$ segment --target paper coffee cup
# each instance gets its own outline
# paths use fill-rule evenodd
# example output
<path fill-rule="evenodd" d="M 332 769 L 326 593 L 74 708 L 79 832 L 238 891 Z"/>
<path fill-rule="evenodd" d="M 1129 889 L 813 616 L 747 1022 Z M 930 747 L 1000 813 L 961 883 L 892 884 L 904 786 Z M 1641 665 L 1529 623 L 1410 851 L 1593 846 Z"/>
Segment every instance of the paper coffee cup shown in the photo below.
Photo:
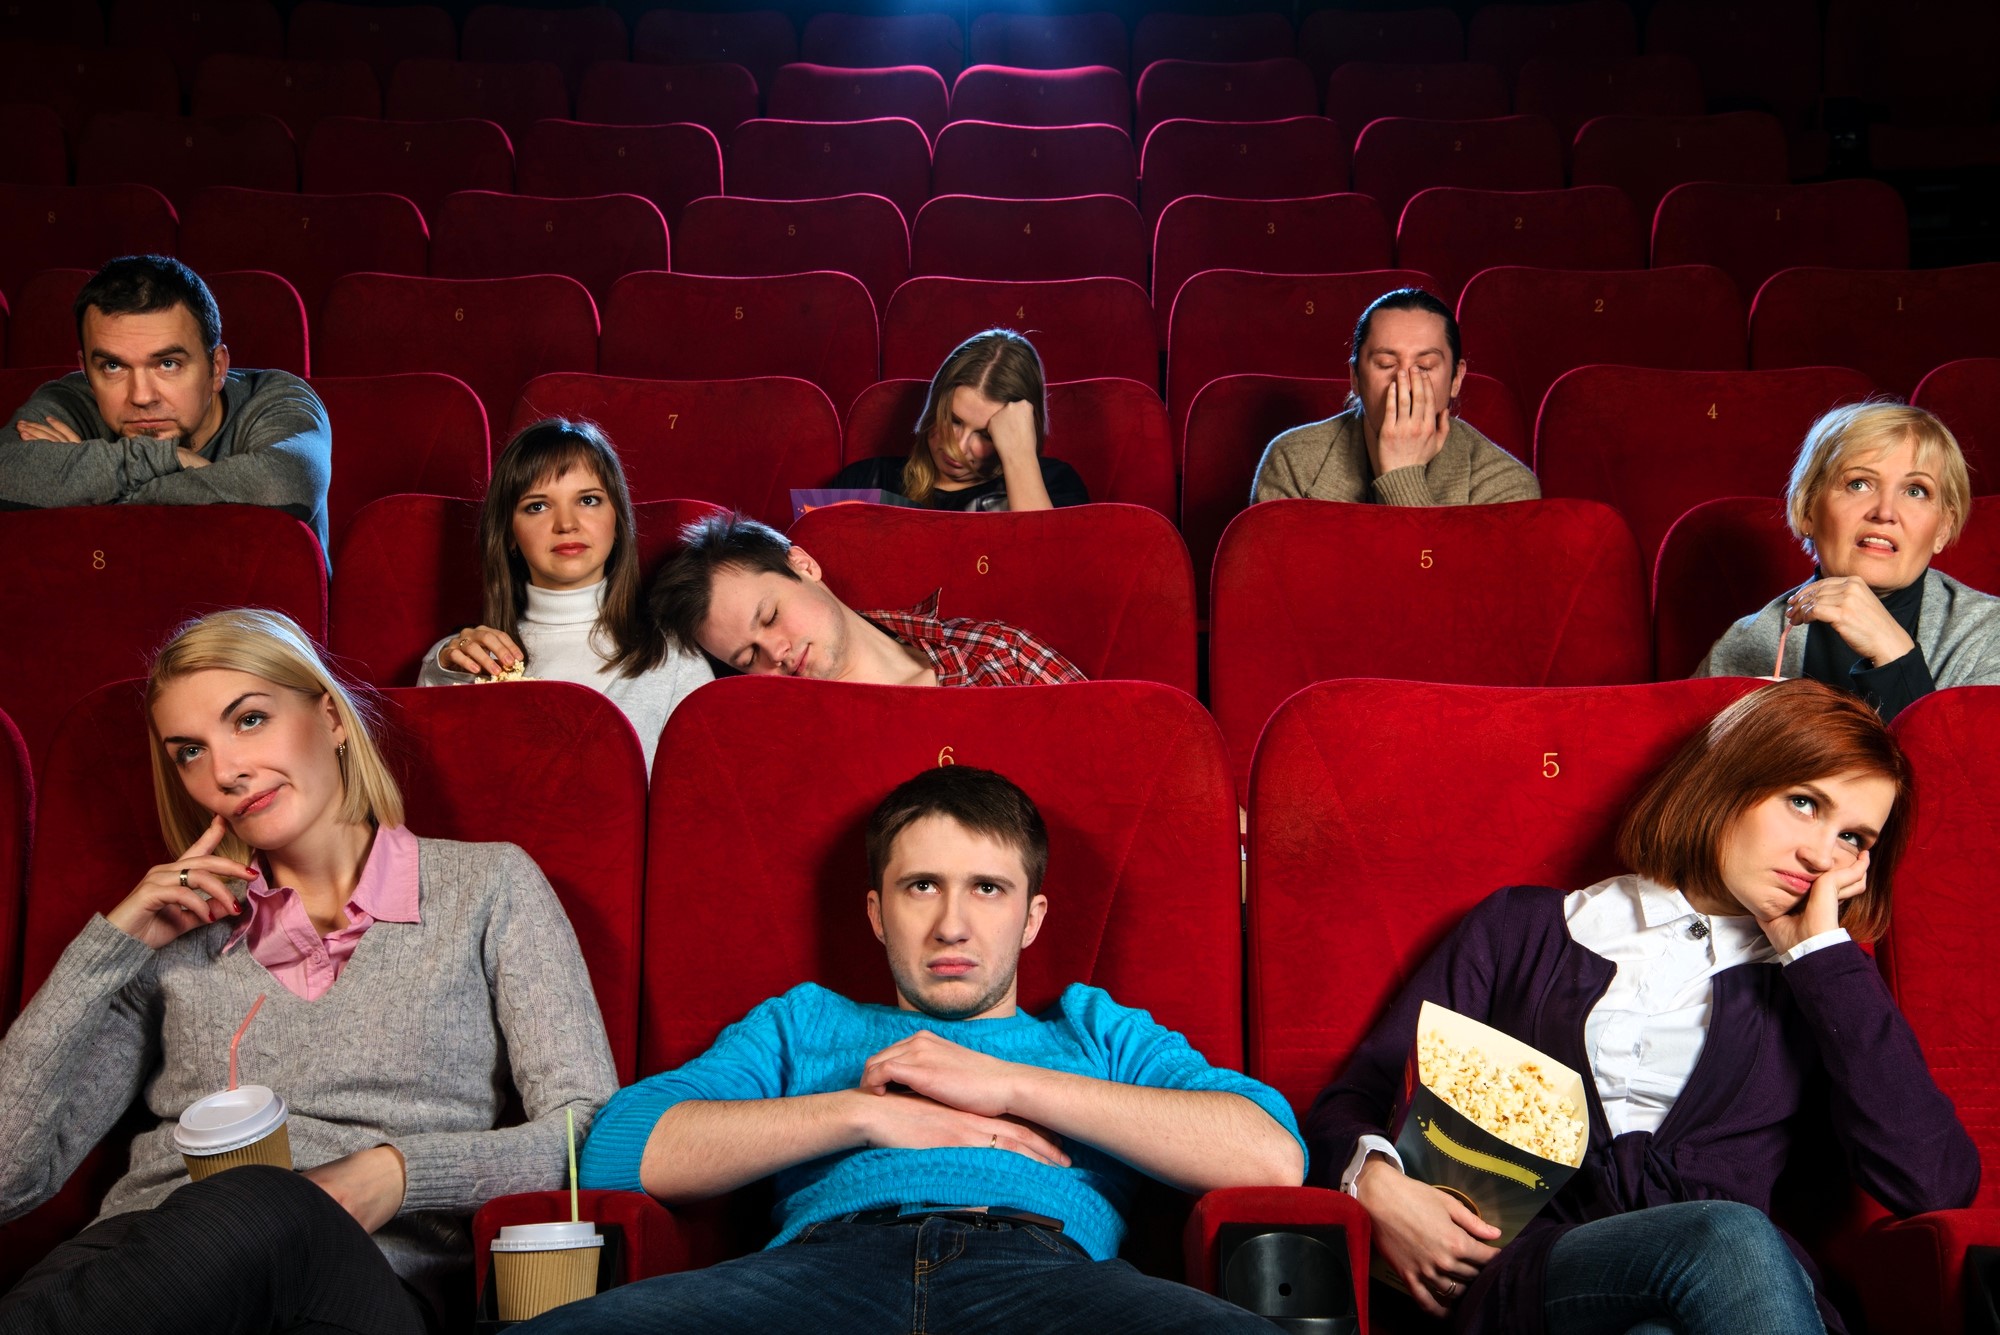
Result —
<path fill-rule="evenodd" d="M 293 1166 L 287 1126 L 288 1112 L 284 1099 L 262 1085 L 247 1085 L 213 1094 L 191 1104 L 181 1115 L 173 1139 L 182 1155 L 191 1179 L 196 1181 L 243 1164 L 267 1164 L 290 1170 Z"/>
<path fill-rule="evenodd" d="M 563 1304 L 588 1298 L 596 1294 L 600 1251 L 605 1241 L 591 1221 L 503 1226 L 492 1244 L 498 1314 L 501 1321 L 527 1321 Z"/>

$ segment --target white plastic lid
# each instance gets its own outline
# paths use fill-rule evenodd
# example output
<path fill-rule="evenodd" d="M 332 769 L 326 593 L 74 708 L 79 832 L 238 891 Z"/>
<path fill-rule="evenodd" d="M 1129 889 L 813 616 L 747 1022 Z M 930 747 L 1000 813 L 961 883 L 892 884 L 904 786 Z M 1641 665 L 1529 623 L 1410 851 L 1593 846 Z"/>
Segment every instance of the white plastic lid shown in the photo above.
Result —
<path fill-rule="evenodd" d="M 181 1115 L 173 1138 L 180 1152 L 198 1156 L 225 1153 L 252 1144 L 284 1124 L 288 1115 L 284 1100 L 265 1085 L 249 1085 L 222 1091 L 194 1102 Z"/>
<path fill-rule="evenodd" d="M 604 1241 L 592 1221 L 581 1221 L 503 1226 L 490 1246 L 493 1252 L 533 1252 L 601 1247 Z"/>

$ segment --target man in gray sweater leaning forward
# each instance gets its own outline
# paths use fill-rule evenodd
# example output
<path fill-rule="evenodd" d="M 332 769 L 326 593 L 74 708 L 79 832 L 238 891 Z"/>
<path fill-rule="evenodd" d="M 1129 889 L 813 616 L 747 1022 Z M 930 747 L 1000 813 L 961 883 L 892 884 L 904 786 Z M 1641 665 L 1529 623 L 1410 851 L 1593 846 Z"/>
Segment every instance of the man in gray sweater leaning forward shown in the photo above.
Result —
<path fill-rule="evenodd" d="M 31 509 L 130 502 L 185 505 L 232 502 L 277 508 L 308 524 L 327 550 L 326 496 L 331 472 L 331 433 L 324 407 L 302 379 L 280 370 L 232 370 L 215 299 L 201 278 L 175 259 L 152 255 L 115 258 L 86 282 L 75 302 L 81 370 L 45 384 L 0 429 L 0 509 Z"/>

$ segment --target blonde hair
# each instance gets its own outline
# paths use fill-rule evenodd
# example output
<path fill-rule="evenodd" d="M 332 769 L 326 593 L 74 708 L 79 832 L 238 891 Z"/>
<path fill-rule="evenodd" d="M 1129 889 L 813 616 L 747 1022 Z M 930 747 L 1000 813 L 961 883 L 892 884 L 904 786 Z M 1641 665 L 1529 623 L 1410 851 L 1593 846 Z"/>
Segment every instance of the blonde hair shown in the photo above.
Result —
<path fill-rule="evenodd" d="M 1810 428 L 1802 444 L 1787 489 L 1787 518 L 1793 533 L 1809 545 L 1813 516 L 1827 487 L 1850 458 L 1888 448 L 1905 439 L 1914 441 L 1916 463 L 1932 470 L 1937 476 L 1940 506 L 1949 524 L 1947 545 L 1957 541 L 1970 517 L 1972 495 L 1968 466 L 1954 435 L 1936 416 L 1920 407 L 1878 400 L 1838 407 L 1820 417 Z"/>
<path fill-rule="evenodd" d="M 351 824 L 371 820 L 379 825 L 401 825 L 405 817 L 400 789 L 371 736 L 369 711 L 327 666 L 309 637 L 293 620 L 275 611 L 249 608 L 220 611 L 182 625 L 153 659 L 145 699 L 156 809 L 169 854 L 176 855 L 193 843 L 209 825 L 213 814 L 195 802 L 168 763 L 152 708 L 167 685 L 198 671 L 217 669 L 245 672 L 311 700 L 329 697 L 346 734 L 346 750 L 340 761 L 344 795 L 338 818 Z M 223 857 L 245 861 L 253 850 L 231 830 L 216 850 Z"/>

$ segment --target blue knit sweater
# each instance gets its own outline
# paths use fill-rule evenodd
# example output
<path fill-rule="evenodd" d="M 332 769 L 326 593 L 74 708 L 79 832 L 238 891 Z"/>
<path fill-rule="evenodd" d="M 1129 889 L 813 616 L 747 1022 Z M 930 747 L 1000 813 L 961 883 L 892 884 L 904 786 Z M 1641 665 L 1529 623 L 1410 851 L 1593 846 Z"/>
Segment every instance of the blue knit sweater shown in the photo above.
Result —
<path fill-rule="evenodd" d="M 1256 1103 L 1297 1139 L 1296 1119 L 1279 1093 L 1235 1071 L 1213 1067 L 1178 1034 L 1154 1022 L 1147 1012 L 1119 1006 L 1102 989 L 1072 984 L 1049 1014 L 963 1021 L 942 1020 L 917 1012 L 856 1003 L 815 984 L 803 984 L 757 1007 L 697 1059 L 620 1091 L 598 1114 L 581 1156 L 583 1186 L 639 1191 L 643 1150 L 660 1115 L 682 1100 L 726 1101 L 810 1095 L 857 1087 L 866 1061 L 875 1053 L 925 1028 L 965 1047 L 1005 1060 L 1142 1087 L 1234 1092 Z M 1071 1142 L 1069 1168 L 1047 1165 L 1011 1151 L 982 1149 L 859 1149 L 792 1166 L 776 1175 L 775 1247 L 814 1223 L 854 1211 L 897 1205 L 992 1205 L 1034 1212 L 1064 1220 L 1066 1234 L 1097 1260 L 1115 1257 L 1126 1227 L 1123 1214 L 1142 1178 L 1135 1169 L 1093 1147 Z"/>

